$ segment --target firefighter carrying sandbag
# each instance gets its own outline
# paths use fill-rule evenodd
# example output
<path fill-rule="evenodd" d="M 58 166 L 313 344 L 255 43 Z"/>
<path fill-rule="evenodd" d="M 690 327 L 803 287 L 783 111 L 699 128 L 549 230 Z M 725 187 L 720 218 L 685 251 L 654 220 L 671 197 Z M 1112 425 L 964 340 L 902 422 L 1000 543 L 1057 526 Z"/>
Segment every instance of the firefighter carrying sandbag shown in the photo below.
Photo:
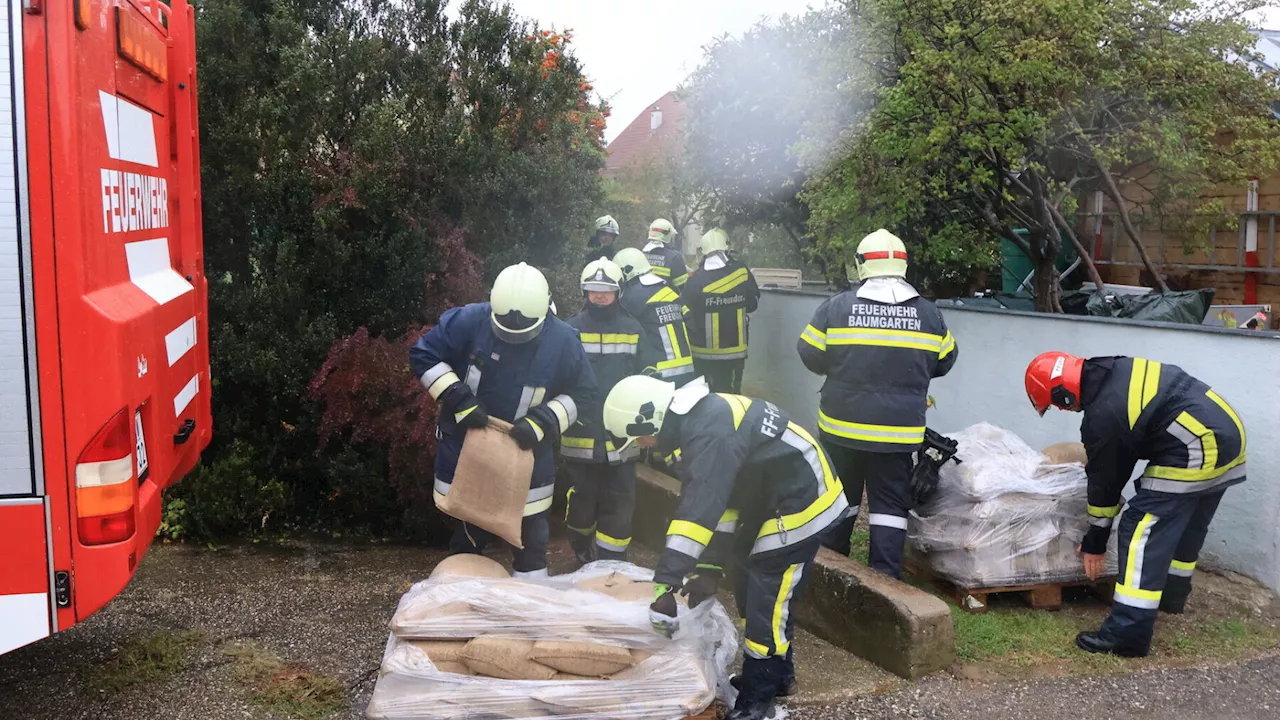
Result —
<path fill-rule="evenodd" d="M 494 281 L 490 301 L 450 309 L 409 351 L 412 370 L 441 408 L 437 424 L 438 445 L 435 460 L 435 493 L 448 494 L 467 430 L 486 427 L 489 414 L 513 424 L 510 435 L 522 449 L 534 451 L 534 468 L 525 507 L 521 536 L 524 548 L 512 551 L 516 577 L 546 577 L 545 551 L 549 532 L 547 519 L 554 495 L 554 442 L 577 421 L 580 407 L 590 407 L 596 400 L 596 381 L 588 358 L 574 329 L 549 313 L 550 297 L 547 281 L 539 270 L 522 263 L 505 268 Z M 480 553 L 493 535 L 477 527 L 460 522 L 450 542 L 451 553 Z"/>
<path fill-rule="evenodd" d="M 843 517 L 848 504 L 841 484 L 825 452 L 803 427 L 771 402 L 736 395 L 711 393 L 701 377 L 678 390 L 674 384 L 646 376 L 631 376 L 615 385 L 604 402 L 605 430 L 618 437 L 635 438 L 641 447 L 656 447 L 660 454 L 679 454 L 680 501 L 655 573 L 656 596 L 649 613 L 656 631 L 670 637 L 677 625 L 676 591 L 687 595 L 691 608 L 714 596 L 727 560 L 740 615 L 745 619 L 745 655 L 738 696 L 729 720 L 755 720 L 771 716 L 775 698 L 794 683 L 791 645 L 796 607 L 823 536 Z"/>
<path fill-rule="evenodd" d="M 1209 386 L 1175 366 L 1145 359 L 1116 356 L 1083 359 L 1061 352 L 1047 352 L 1033 359 L 1025 372 L 1025 389 L 1035 410 L 1042 416 L 1049 406 L 1084 414 L 1080 432 L 1087 456 L 1086 463 L 1089 527 L 1080 545 L 1087 576 L 1094 580 L 1103 572 L 1106 549 L 1113 523 L 1118 516 L 1119 573 L 1111 613 L 1098 632 L 1080 632 L 1075 643 L 1084 651 L 1131 657 L 1147 656 L 1158 611 L 1181 613 L 1190 594 L 1192 575 L 1209 526 L 1226 488 L 1245 480 L 1245 431 L 1239 415 Z M 1148 463 L 1123 514 L 1121 495 L 1140 459 Z"/>
<path fill-rule="evenodd" d="M 858 284 L 820 304 L 797 343 L 798 353 L 807 369 L 826 378 L 821 391 L 818 425 L 822 442 L 845 485 L 850 507 L 846 520 L 826 539 L 827 546 L 847 556 L 851 548 L 851 535 L 865 483 L 868 498 L 871 569 L 900 579 L 908 513 L 913 504 L 909 488 L 914 466 L 913 455 L 926 440 L 925 418 L 930 380 L 947 374 L 957 360 L 958 346 L 934 303 L 921 297 L 907 279 L 907 250 L 900 239 L 883 228 L 866 236 L 857 247 L 856 264 Z"/>
<path fill-rule="evenodd" d="M 604 429 L 601 414 L 604 395 L 590 406 L 580 408 L 580 419 L 562 435 L 560 447 L 562 465 L 570 485 L 567 500 L 566 523 L 575 557 L 584 564 L 597 559 L 624 560 L 630 543 L 635 494 L 637 448 L 633 445 L 622 449 Z M 580 285 L 585 297 L 584 309 L 566 322 L 577 330 L 599 386 L 605 392 L 624 377 L 640 373 L 643 368 L 638 352 L 643 332 L 639 322 L 626 313 L 617 302 L 623 273 L 616 264 L 605 258 L 588 263 L 581 274 Z"/>
<path fill-rule="evenodd" d="M 685 321 L 688 310 L 681 302 L 679 293 L 653 271 L 645 254 L 634 248 L 624 248 L 616 253 L 614 261 L 624 273 L 620 302 L 624 310 L 642 325 L 644 333 L 639 351 L 641 361 L 650 374 L 672 381 L 681 386 L 693 379 L 696 373 Z"/>

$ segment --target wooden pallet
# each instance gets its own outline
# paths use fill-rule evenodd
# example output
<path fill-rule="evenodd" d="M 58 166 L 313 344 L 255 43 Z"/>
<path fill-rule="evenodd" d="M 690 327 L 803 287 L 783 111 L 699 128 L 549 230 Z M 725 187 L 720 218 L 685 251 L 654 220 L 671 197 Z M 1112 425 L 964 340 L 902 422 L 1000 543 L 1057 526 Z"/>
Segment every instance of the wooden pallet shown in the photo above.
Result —
<path fill-rule="evenodd" d="M 717 702 L 711 704 L 708 708 L 698 715 L 686 717 L 685 720 L 717 720 L 720 715 L 720 704 Z"/>
<path fill-rule="evenodd" d="M 989 596 L 997 594 L 1019 594 L 1033 609 L 1054 611 L 1062 608 L 1063 589 L 1074 587 L 1086 587 L 1103 601 L 1110 602 L 1114 591 L 1115 577 L 1111 576 L 1094 581 L 1086 579 L 1029 585 L 1020 585 L 985 587 L 963 587 L 937 575 L 928 568 L 916 562 L 907 562 L 906 569 L 911 575 L 931 583 L 946 597 L 950 599 L 963 610 L 974 613 L 986 613 L 989 603 Z"/>

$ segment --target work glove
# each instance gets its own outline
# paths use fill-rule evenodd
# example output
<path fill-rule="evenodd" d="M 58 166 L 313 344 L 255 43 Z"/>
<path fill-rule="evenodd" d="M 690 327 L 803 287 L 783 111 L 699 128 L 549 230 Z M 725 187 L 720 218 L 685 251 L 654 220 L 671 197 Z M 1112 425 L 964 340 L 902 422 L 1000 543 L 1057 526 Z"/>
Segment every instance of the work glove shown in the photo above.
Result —
<path fill-rule="evenodd" d="M 706 565 L 698 567 L 694 573 L 688 576 L 681 591 L 688 599 L 689 608 L 695 608 L 706 600 L 715 597 L 719 581 L 722 575 L 722 569 L 715 566 Z"/>
<path fill-rule="evenodd" d="M 531 450 L 545 437 L 545 433 L 535 421 L 527 416 L 515 422 L 508 433 L 522 450 Z"/>
<path fill-rule="evenodd" d="M 451 416 L 459 426 L 469 429 L 479 429 L 487 426 L 488 414 L 470 389 L 465 383 L 457 382 L 445 390 L 439 397 L 439 403 L 441 410 Z"/>
<path fill-rule="evenodd" d="M 651 625 L 655 632 L 669 639 L 672 638 L 678 626 L 677 615 L 677 607 L 674 589 L 669 585 L 658 583 L 655 587 L 655 600 L 650 606 L 649 614 Z"/>

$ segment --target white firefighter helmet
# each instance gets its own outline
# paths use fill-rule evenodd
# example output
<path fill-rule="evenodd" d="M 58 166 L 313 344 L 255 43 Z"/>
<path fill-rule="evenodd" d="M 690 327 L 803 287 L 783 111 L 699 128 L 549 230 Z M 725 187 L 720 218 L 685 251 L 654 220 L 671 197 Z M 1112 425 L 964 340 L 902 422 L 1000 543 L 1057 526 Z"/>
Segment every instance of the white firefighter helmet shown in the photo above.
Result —
<path fill-rule="evenodd" d="M 614 385 L 604 401 L 602 417 L 605 429 L 615 437 L 629 439 L 657 435 L 660 430 L 676 390 L 674 383 L 643 375 L 633 375 L 624 378 Z"/>
<path fill-rule="evenodd" d="M 700 242 L 700 246 L 704 255 L 709 255 L 715 252 L 727 252 L 729 248 L 729 239 L 727 234 L 723 229 L 717 228 L 713 228 L 702 235 Z"/>
<path fill-rule="evenodd" d="M 870 278 L 887 276 L 905 278 L 907 273 L 908 257 L 905 246 L 901 239 L 887 230 L 882 228 L 867 235 L 858 245 L 856 253 L 857 280 L 864 281 Z"/>
<path fill-rule="evenodd" d="M 652 271 L 652 267 L 647 257 L 641 250 L 634 248 L 623 248 L 614 255 L 613 262 L 621 269 L 624 280 L 629 280 Z"/>
<path fill-rule="evenodd" d="M 666 244 L 671 243 L 675 238 L 677 234 L 675 229 L 671 222 L 665 219 L 660 218 L 654 220 L 650 225 L 648 233 L 648 240 Z"/>
<path fill-rule="evenodd" d="M 611 234 L 615 236 L 619 235 L 619 226 L 615 219 L 610 215 L 605 215 L 595 220 L 595 235 L 606 234 Z"/>
<path fill-rule="evenodd" d="M 586 265 L 580 276 L 580 286 L 583 291 L 594 292 L 618 292 L 623 278 L 623 273 L 620 267 L 614 262 L 608 259 L 600 258 Z"/>
<path fill-rule="evenodd" d="M 547 280 L 538 269 L 521 262 L 503 269 L 496 278 L 491 293 L 491 325 L 496 335 L 502 340 L 512 343 L 524 343 L 536 337 L 543 326 L 550 307 L 550 296 Z"/>

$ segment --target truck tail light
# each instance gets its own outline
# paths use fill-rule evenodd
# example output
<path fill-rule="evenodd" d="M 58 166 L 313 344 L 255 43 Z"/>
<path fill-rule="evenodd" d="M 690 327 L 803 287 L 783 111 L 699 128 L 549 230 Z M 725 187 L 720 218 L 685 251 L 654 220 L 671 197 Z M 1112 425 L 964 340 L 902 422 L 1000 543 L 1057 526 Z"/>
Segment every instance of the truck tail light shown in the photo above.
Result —
<path fill-rule="evenodd" d="M 130 417 L 127 409 L 121 409 L 97 434 L 80 455 L 75 468 L 77 503 L 77 524 L 80 541 L 85 545 L 99 545 L 124 541 L 132 537 L 135 531 L 135 508 L 137 496 L 137 485 L 135 481 Z"/>

